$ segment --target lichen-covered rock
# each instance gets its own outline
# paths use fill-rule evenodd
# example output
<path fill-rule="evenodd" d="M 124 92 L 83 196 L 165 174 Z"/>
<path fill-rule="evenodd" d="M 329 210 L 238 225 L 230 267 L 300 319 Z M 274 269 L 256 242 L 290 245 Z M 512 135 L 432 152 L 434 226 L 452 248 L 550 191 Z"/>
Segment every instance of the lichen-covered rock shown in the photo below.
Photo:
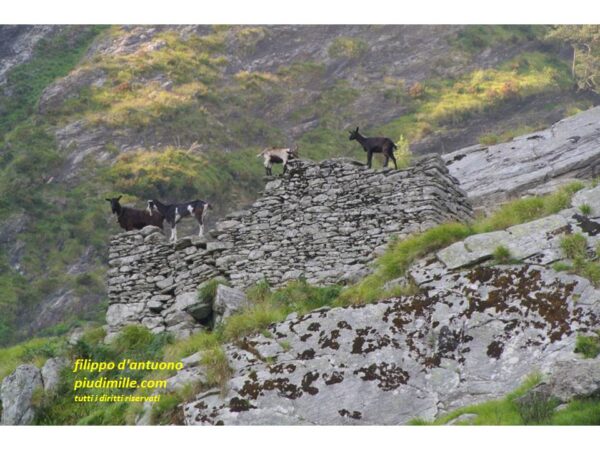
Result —
<path fill-rule="evenodd" d="M 26 364 L 17 367 L 17 369 L 3 380 L 0 390 L 0 396 L 2 403 L 2 418 L 1 423 L 4 425 L 25 425 L 29 424 L 33 421 L 35 413 L 32 403 L 33 394 L 38 389 L 43 389 L 42 375 L 38 368 L 30 364 Z"/>
<path fill-rule="evenodd" d="M 597 327 L 600 314 L 600 292 L 592 288 L 587 280 L 535 266 L 523 265 L 511 267 L 479 267 L 459 272 L 448 270 L 421 285 L 425 294 L 359 306 L 317 310 L 303 316 L 293 316 L 281 323 L 271 325 L 268 330 L 272 338 L 261 335 L 249 337 L 239 346 L 227 346 L 226 351 L 234 372 L 225 397 L 216 392 L 203 392 L 184 406 L 186 424 L 401 424 L 418 417 L 432 419 L 453 409 L 473 403 L 501 397 L 521 384 L 525 377 L 535 371 L 548 372 L 560 360 L 572 360 L 576 334 Z"/>

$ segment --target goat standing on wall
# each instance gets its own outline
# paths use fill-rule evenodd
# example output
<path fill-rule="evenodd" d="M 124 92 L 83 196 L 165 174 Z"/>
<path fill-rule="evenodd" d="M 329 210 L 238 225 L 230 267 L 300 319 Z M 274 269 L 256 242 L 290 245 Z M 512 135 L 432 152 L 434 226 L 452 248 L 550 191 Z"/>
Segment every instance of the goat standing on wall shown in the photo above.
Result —
<path fill-rule="evenodd" d="M 164 216 L 158 212 L 154 213 L 152 211 L 142 210 L 121 206 L 119 202 L 122 196 L 115 198 L 106 198 L 105 200 L 111 203 L 112 212 L 117 216 L 117 220 L 120 226 L 127 231 L 144 228 L 145 226 L 152 225 L 163 229 Z"/>
<path fill-rule="evenodd" d="M 285 174 L 287 169 L 287 164 L 288 160 L 292 160 L 298 158 L 297 147 L 295 149 L 287 148 L 276 148 L 264 149 L 261 153 L 257 155 L 258 157 L 263 156 L 264 160 L 264 166 L 266 170 L 266 175 L 271 177 L 272 173 L 272 167 L 274 163 L 279 163 L 283 164 L 283 174 Z"/>
<path fill-rule="evenodd" d="M 384 137 L 364 137 L 359 133 L 359 129 L 357 126 L 356 130 L 350 132 L 349 140 L 357 140 L 362 146 L 365 152 L 367 152 L 367 165 L 371 169 L 373 153 L 383 153 L 385 157 L 384 167 L 387 167 L 390 158 L 394 163 L 394 165 L 397 170 L 397 163 L 394 154 L 394 149 L 398 149 L 396 145 L 391 139 Z"/>
<path fill-rule="evenodd" d="M 196 200 L 183 203 L 166 205 L 155 199 L 152 200 L 148 200 L 148 204 L 147 208 L 148 212 L 154 211 L 162 215 L 167 221 L 171 227 L 171 233 L 170 240 L 174 242 L 177 240 L 177 232 L 176 225 L 182 218 L 194 216 L 199 224 L 199 236 L 202 236 L 204 231 L 204 219 L 209 209 L 213 209 L 210 203 L 200 200 Z"/>

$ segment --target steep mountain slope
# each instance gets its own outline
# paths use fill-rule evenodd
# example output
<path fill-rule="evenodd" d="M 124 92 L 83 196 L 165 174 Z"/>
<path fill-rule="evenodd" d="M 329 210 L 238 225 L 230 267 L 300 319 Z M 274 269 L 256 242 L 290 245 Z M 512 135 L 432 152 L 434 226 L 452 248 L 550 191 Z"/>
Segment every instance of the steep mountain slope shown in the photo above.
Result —
<path fill-rule="evenodd" d="M 368 133 L 386 133 L 404 150 L 409 142 L 414 153 L 451 151 L 481 139 L 491 142 L 545 126 L 565 116 L 596 103 L 596 98 L 574 92 L 565 49 L 545 42 L 546 27 L 378 26 L 204 26 L 108 27 L 68 26 L 0 29 L 5 39 L 0 50 L 4 82 L 0 99 L 0 131 L 3 135 L 0 151 L 0 310 L 0 342 L 7 343 L 41 331 L 60 334 L 76 320 L 102 317 L 107 237 L 117 230 L 103 197 L 115 191 L 126 194 L 124 201 L 141 205 L 144 199 L 154 197 L 170 200 L 199 197 L 213 201 L 217 216 L 250 202 L 262 187 L 262 169 L 255 155 L 262 146 L 299 144 L 301 156 L 318 160 L 339 155 L 363 157 L 358 144 L 348 141 L 345 129 L 358 125 Z"/>

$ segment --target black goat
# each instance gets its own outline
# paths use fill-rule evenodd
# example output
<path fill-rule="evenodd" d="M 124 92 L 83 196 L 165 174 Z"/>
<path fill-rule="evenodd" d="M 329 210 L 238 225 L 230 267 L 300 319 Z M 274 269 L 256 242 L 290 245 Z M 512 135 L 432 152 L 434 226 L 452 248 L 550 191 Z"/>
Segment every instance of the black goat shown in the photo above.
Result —
<path fill-rule="evenodd" d="M 140 210 L 121 206 L 119 202 L 122 196 L 115 198 L 106 198 L 106 201 L 110 202 L 111 204 L 112 213 L 116 214 L 119 225 L 127 231 L 144 228 L 145 226 L 152 225 L 163 229 L 164 216 L 160 213 L 154 214 L 146 210 Z"/>
<path fill-rule="evenodd" d="M 207 202 L 200 200 L 196 200 L 183 203 L 166 205 L 155 199 L 148 201 L 147 211 L 149 212 L 155 211 L 165 217 L 165 218 L 171 227 L 171 233 L 170 240 L 175 241 L 177 240 L 177 234 L 176 225 L 182 218 L 194 216 L 199 224 L 199 236 L 202 236 L 204 229 L 204 218 L 210 208 L 212 210 L 212 206 Z"/>
<path fill-rule="evenodd" d="M 385 157 L 384 167 L 387 167 L 390 158 L 394 163 L 394 165 L 397 170 L 397 163 L 394 155 L 394 151 L 397 147 L 391 139 L 384 137 L 364 137 L 359 133 L 359 129 L 357 126 L 356 130 L 350 132 L 349 140 L 357 140 L 362 146 L 367 153 L 367 164 L 369 168 L 371 168 L 372 162 L 372 157 L 373 153 L 383 153 Z"/>

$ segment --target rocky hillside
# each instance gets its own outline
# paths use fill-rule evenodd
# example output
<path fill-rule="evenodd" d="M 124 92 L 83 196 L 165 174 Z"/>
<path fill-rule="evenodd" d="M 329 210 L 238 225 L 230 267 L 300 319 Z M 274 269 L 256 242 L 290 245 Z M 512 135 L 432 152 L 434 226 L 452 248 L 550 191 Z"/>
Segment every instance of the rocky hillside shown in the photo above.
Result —
<path fill-rule="evenodd" d="M 264 146 L 298 144 L 303 157 L 320 160 L 333 156 L 363 157 L 359 145 L 347 140 L 346 128 L 358 125 L 368 133 L 383 133 L 416 153 L 452 151 L 479 142 L 494 143 L 547 125 L 598 102 L 594 96 L 576 92 L 570 75 L 568 46 L 546 40 L 547 27 L 517 26 L 466 27 L 462 26 L 132 26 L 107 27 L 87 26 L 0 27 L 0 243 L 0 342 L 7 344 L 35 333 L 60 334 L 82 320 L 102 320 L 105 309 L 106 242 L 118 230 L 103 198 L 114 192 L 123 193 L 125 202 L 141 206 L 145 198 L 158 197 L 169 201 L 200 197 L 216 204 L 215 218 L 252 202 L 263 185 L 261 165 L 254 155 Z"/>

